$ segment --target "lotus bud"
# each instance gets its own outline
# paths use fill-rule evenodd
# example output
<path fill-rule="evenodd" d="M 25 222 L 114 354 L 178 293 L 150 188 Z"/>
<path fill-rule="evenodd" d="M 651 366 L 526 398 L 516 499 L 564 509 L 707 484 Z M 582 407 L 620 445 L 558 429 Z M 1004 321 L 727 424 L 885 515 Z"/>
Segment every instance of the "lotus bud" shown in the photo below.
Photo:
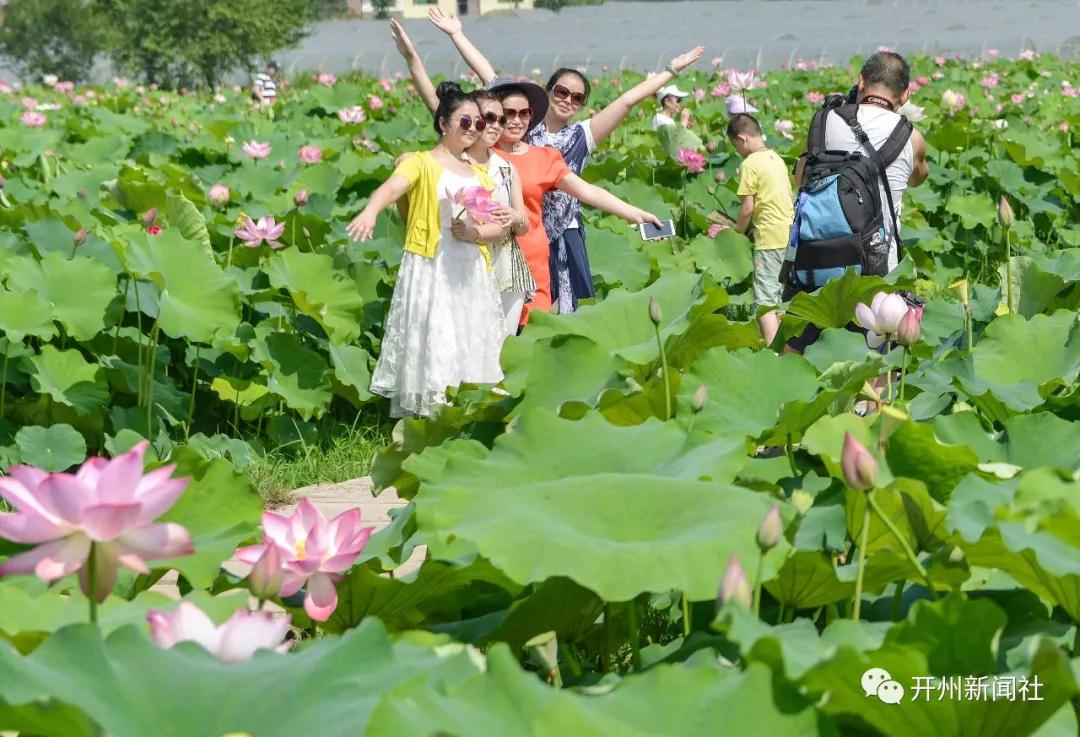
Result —
<path fill-rule="evenodd" d="M 967 281 L 965 278 L 964 280 L 960 280 L 950 285 L 949 289 L 955 291 L 960 299 L 962 305 L 966 307 L 970 304 L 969 286 Z"/>
<path fill-rule="evenodd" d="M 235 139 L 231 136 L 226 136 L 223 142 L 224 142 L 227 147 L 231 147 L 235 143 Z"/>
<path fill-rule="evenodd" d="M 76 247 L 84 244 L 88 236 L 88 232 L 86 228 L 81 228 L 73 235 L 73 242 Z"/>
<path fill-rule="evenodd" d="M 252 595 L 260 599 L 268 599 L 278 595 L 284 582 L 284 571 L 281 565 L 280 553 L 275 545 L 269 544 L 254 565 L 248 577 L 248 587 Z"/>
<path fill-rule="evenodd" d="M 915 308 L 910 308 L 901 320 L 898 327 L 897 336 L 897 342 L 901 345 L 906 346 L 910 346 L 919 340 L 921 329 L 922 308 L 917 307 Z"/>
<path fill-rule="evenodd" d="M 873 489 L 876 484 L 878 476 L 878 465 L 868 450 L 849 433 L 845 433 L 841 461 L 844 478 L 848 485 L 856 490 L 867 491 Z"/>
<path fill-rule="evenodd" d="M 752 596 L 751 587 L 737 556 L 733 555 L 729 561 L 720 586 L 718 597 L 718 606 L 723 606 L 731 600 L 749 609 L 752 605 Z"/>
<path fill-rule="evenodd" d="M 156 222 L 157 214 L 157 207 L 152 207 L 143 214 L 141 221 L 144 227 L 149 228 Z"/>
<path fill-rule="evenodd" d="M 763 552 L 771 549 L 778 545 L 783 535 L 783 526 L 779 511 L 779 502 L 774 502 L 762 521 L 758 528 L 756 540 L 759 547 Z"/>
<path fill-rule="evenodd" d="M 304 237 L 309 239 L 310 238 L 310 234 L 309 230 L 305 227 L 302 227 L 301 230 Z"/>
<path fill-rule="evenodd" d="M 661 308 L 657 300 L 651 297 L 649 303 L 649 317 L 654 326 L 659 326 L 662 320 L 662 315 Z"/>
<path fill-rule="evenodd" d="M 231 194 L 229 188 L 225 185 L 220 183 L 212 185 L 208 193 L 208 198 L 211 204 L 217 207 L 222 206 L 228 202 Z"/>
<path fill-rule="evenodd" d="M 998 208 L 998 220 L 1002 227 L 1007 229 L 1011 228 L 1015 221 L 1015 217 L 1014 212 L 1006 197 L 1002 195 L 999 201 Z"/>
<path fill-rule="evenodd" d="M 81 198 L 85 198 L 87 193 L 85 188 L 83 187 L 79 187 L 76 192 L 77 197 Z"/>
<path fill-rule="evenodd" d="M 691 401 L 691 411 L 696 414 L 701 412 L 707 403 L 707 385 L 703 383 L 697 389 L 692 396 Z"/>
<path fill-rule="evenodd" d="M 295 206 L 299 208 L 307 204 L 309 196 L 308 192 L 305 188 L 301 188 L 296 194 L 293 199 Z"/>

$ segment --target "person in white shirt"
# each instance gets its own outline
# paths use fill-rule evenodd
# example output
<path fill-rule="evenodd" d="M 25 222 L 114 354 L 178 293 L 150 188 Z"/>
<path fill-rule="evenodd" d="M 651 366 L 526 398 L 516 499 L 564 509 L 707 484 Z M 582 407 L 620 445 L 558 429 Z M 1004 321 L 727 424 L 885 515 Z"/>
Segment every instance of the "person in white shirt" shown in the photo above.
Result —
<path fill-rule="evenodd" d="M 683 127 L 690 127 L 690 110 L 682 106 L 682 99 L 689 96 L 689 93 L 683 91 L 674 85 L 668 85 L 657 91 L 656 96 L 661 108 L 654 117 L 652 124 L 653 130 L 659 130 L 662 126 L 676 125 L 676 116 L 678 116 Z"/>
<path fill-rule="evenodd" d="M 265 70 L 255 75 L 252 90 L 252 98 L 262 107 L 273 105 L 276 99 L 278 86 L 277 79 L 280 73 L 280 67 L 276 61 L 270 61 Z"/>

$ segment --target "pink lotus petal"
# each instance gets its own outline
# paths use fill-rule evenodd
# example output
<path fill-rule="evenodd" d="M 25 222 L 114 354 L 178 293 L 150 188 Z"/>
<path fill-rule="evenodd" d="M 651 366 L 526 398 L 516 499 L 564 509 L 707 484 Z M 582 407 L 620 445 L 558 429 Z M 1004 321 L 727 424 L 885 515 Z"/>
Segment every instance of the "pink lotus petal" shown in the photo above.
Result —
<path fill-rule="evenodd" d="M 84 536 L 74 535 L 69 538 L 63 538 L 39 545 L 29 551 L 13 556 L 0 566 L 0 578 L 14 574 L 33 574 L 47 582 L 59 579 L 77 570 L 82 564 L 89 552 L 90 540 Z"/>
<path fill-rule="evenodd" d="M 283 598 L 291 596 L 295 594 L 300 590 L 307 579 L 307 576 L 299 575 L 295 574 L 290 571 L 286 571 L 284 581 L 278 595 Z"/>
<path fill-rule="evenodd" d="M 885 335 L 870 331 L 868 333 L 866 338 L 868 347 L 872 349 L 876 349 L 882 346 L 886 339 Z"/>
<path fill-rule="evenodd" d="M 152 638 L 159 647 L 168 649 L 179 642 L 187 641 L 194 642 L 212 652 L 217 650 L 219 642 L 218 632 L 210 618 L 198 607 L 190 602 L 183 602 L 172 612 L 152 611 L 147 614 Z"/>
<path fill-rule="evenodd" d="M 152 560 L 177 557 L 190 554 L 194 551 L 191 535 L 184 527 L 175 523 L 159 523 L 128 530 L 117 537 L 115 543 L 119 552 L 133 552 L 146 560 Z"/>
<path fill-rule="evenodd" d="M 103 503 L 122 503 L 131 501 L 134 497 L 136 489 L 141 480 L 144 466 L 144 456 L 148 443 L 144 440 L 136 445 L 133 449 L 115 458 L 101 466 L 93 483 L 97 491 L 97 501 Z"/>
<path fill-rule="evenodd" d="M 8 468 L 7 472 L 10 477 L 18 481 L 26 488 L 36 488 L 49 474 L 42 470 L 32 466 L 20 465 L 13 465 Z M 0 495 L 2 495 L 2 490 L 0 490 Z M 0 479 L 1 482 L 6 479 Z"/>
<path fill-rule="evenodd" d="M 908 310 L 905 300 L 897 294 L 888 294 L 875 311 L 877 326 L 880 331 L 895 336 L 901 321 Z"/>
<path fill-rule="evenodd" d="M 54 509 L 58 519 L 73 527 L 81 525 L 84 506 L 96 503 L 96 495 L 92 489 L 72 475 L 57 473 L 48 476 L 35 491 L 43 507 Z"/>
<path fill-rule="evenodd" d="M 263 554 L 268 546 L 267 544 L 256 544 L 238 548 L 234 554 L 233 559 L 242 563 L 249 565 L 254 565 Z"/>
<path fill-rule="evenodd" d="M 101 472 L 105 469 L 108 464 L 108 460 L 101 457 L 93 457 L 86 460 L 76 473 L 75 478 L 84 483 L 87 487 L 93 488 L 97 485 Z"/>
<path fill-rule="evenodd" d="M 869 330 L 876 330 L 876 324 L 872 308 L 860 302 L 856 305 L 855 314 L 857 323 L 862 327 Z"/>
<path fill-rule="evenodd" d="M 278 650 L 289 630 L 290 620 L 289 616 L 267 612 L 249 612 L 245 610 L 239 610 L 219 628 L 219 644 L 215 653 L 223 663 L 236 663 L 245 661 L 251 658 L 257 650 L 264 649 Z"/>
<path fill-rule="evenodd" d="M 98 504 L 82 509 L 82 527 L 87 535 L 96 542 L 110 541 L 120 535 L 138 519 L 141 509 L 139 505 L 135 503 L 127 504 Z"/>
<path fill-rule="evenodd" d="M 186 478 L 170 478 L 175 466 L 171 465 L 157 469 L 143 476 L 135 491 L 135 499 L 141 506 L 141 512 L 139 518 L 140 524 L 148 524 L 172 507 L 188 486 L 190 479 Z"/>
<path fill-rule="evenodd" d="M 67 534 L 71 531 L 67 526 L 59 524 L 48 518 L 40 515 L 21 513 L 0 514 L 0 537 L 20 544 L 35 544 L 47 542 Z"/>
<path fill-rule="evenodd" d="M 324 622 L 331 616 L 337 605 L 338 599 L 335 583 L 325 574 L 319 572 L 308 579 L 307 593 L 304 602 L 304 609 L 313 621 Z"/>
<path fill-rule="evenodd" d="M 283 515 L 279 513 L 270 511 L 264 511 L 262 517 L 262 526 L 266 540 L 280 541 L 284 543 L 288 538 L 292 522 L 291 517 Z M 291 542 L 287 544 L 291 548 Z"/>

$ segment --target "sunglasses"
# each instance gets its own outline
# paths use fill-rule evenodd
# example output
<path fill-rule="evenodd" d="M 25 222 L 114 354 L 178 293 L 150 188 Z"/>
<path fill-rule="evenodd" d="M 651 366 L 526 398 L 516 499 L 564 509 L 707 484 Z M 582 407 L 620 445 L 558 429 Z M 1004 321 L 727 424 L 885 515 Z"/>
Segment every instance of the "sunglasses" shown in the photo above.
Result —
<path fill-rule="evenodd" d="M 497 125 L 501 127 L 505 127 L 507 120 L 507 115 L 497 115 L 493 112 L 488 112 L 483 114 L 483 117 L 487 124 L 492 126 Z"/>
<path fill-rule="evenodd" d="M 479 118 L 474 121 L 469 115 L 462 115 L 458 122 L 459 122 L 460 129 L 467 132 L 475 126 L 476 132 L 481 132 L 486 128 L 487 123 L 483 117 Z"/>
<path fill-rule="evenodd" d="M 519 118 L 527 122 L 531 121 L 533 110 L 530 108 L 526 108 L 519 110 L 508 108 L 504 108 L 504 117 L 508 120 Z"/>
<path fill-rule="evenodd" d="M 555 84 L 552 89 L 552 94 L 557 101 L 562 101 L 569 98 L 572 104 L 579 107 L 583 106 L 587 98 L 585 94 L 580 92 L 573 92 L 564 86 L 559 84 Z"/>

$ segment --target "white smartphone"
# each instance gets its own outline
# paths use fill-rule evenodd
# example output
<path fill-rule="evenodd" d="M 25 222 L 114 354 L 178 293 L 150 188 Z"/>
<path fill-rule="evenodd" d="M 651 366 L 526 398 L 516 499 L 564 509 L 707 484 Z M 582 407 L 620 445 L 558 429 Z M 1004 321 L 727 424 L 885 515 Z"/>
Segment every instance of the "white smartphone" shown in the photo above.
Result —
<path fill-rule="evenodd" d="M 639 225 L 640 234 L 643 240 L 656 240 L 673 237 L 675 234 L 674 222 L 670 219 L 661 221 L 661 226 L 659 227 L 651 223 L 643 223 Z"/>

